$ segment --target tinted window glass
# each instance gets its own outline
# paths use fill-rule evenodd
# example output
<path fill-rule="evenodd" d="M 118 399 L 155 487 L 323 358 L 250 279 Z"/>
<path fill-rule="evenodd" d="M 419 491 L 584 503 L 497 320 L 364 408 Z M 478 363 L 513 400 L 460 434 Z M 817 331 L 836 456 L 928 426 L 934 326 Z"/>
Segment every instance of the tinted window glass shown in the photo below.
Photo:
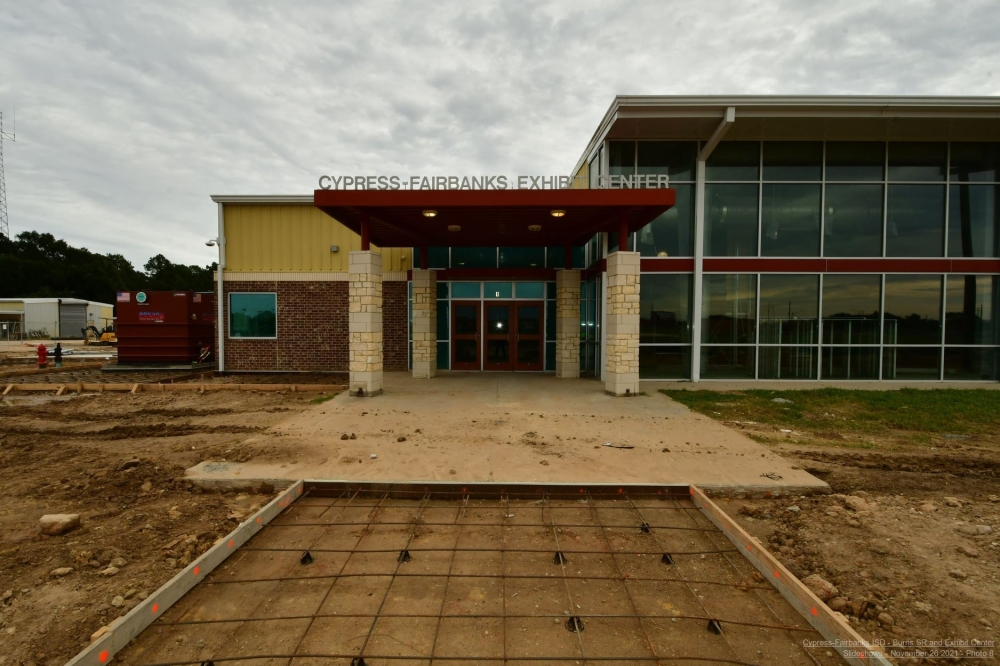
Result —
<path fill-rule="evenodd" d="M 985 182 L 1000 182 L 1000 143 L 951 143 L 951 163 L 950 172 L 952 180 Z"/>
<path fill-rule="evenodd" d="M 756 256 L 758 237 L 758 185 L 754 184 L 722 185 L 712 184 L 706 186 L 706 203 L 705 252 L 706 256 Z"/>
<path fill-rule="evenodd" d="M 541 282 L 521 282 L 515 284 L 515 293 L 517 298 L 526 298 L 543 299 L 545 296 L 545 283 Z"/>
<path fill-rule="evenodd" d="M 495 268 L 497 265 L 497 247 L 452 247 L 451 254 L 452 268 Z"/>
<path fill-rule="evenodd" d="M 817 370 L 818 347 L 760 347 L 758 351 L 758 379 L 815 379 Z"/>
<path fill-rule="evenodd" d="M 449 301 L 437 300 L 437 307 L 436 318 L 437 340 L 447 341 L 450 337 Z"/>
<path fill-rule="evenodd" d="M 511 282 L 487 282 L 483 284 L 484 294 L 484 298 L 491 299 L 510 299 L 513 295 L 513 287 Z"/>
<path fill-rule="evenodd" d="M 565 247 L 549 247 L 547 250 L 547 268 L 565 268 Z M 572 259 L 572 268 L 585 268 L 585 258 L 586 246 L 571 247 Z"/>
<path fill-rule="evenodd" d="M 664 213 L 636 234 L 636 249 L 643 256 L 659 256 L 663 257 L 684 256 L 693 256 L 692 239 L 694 219 L 693 185 L 671 183 L 671 187 L 676 191 L 676 205 Z"/>
<path fill-rule="evenodd" d="M 761 275 L 760 280 L 760 303 L 759 344 L 813 344 L 818 342 L 819 279 L 817 275 Z"/>
<path fill-rule="evenodd" d="M 638 145 L 638 174 L 667 174 L 671 181 L 693 181 L 695 177 L 695 164 L 697 153 L 697 143 L 692 142 L 640 141 Z"/>
<path fill-rule="evenodd" d="M 949 198 L 948 257 L 1000 257 L 1000 186 L 986 185 L 951 185 Z"/>
<path fill-rule="evenodd" d="M 264 293 L 230 293 L 230 337 L 237 338 L 276 338 L 276 295 Z"/>
<path fill-rule="evenodd" d="M 947 279 L 945 344 L 975 345 L 1000 343 L 997 332 L 996 314 L 998 293 L 997 287 L 999 279 L 995 276 L 981 275 L 949 275 Z"/>
<path fill-rule="evenodd" d="M 480 298 L 480 284 L 477 282 L 451 282 L 452 290 L 452 298 L 459 299 L 467 299 L 469 298 L 476 299 Z"/>
<path fill-rule="evenodd" d="M 725 181 L 758 180 L 759 171 L 760 149 L 760 142 L 745 142 L 721 142 L 715 149 L 706 162 L 706 180 L 711 181 Z"/>
<path fill-rule="evenodd" d="M 826 147 L 826 173 L 825 177 L 827 181 L 882 181 L 885 165 L 885 144 L 881 142 L 827 142 Z"/>
<path fill-rule="evenodd" d="M 641 278 L 640 291 L 640 343 L 690 343 L 690 321 L 691 275 L 642 274 Z"/>
<path fill-rule="evenodd" d="M 889 181 L 943 181 L 945 177 L 945 166 L 947 159 L 947 143 L 896 142 L 890 142 L 889 147 Z"/>
<path fill-rule="evenodd" d="M 797 184 L 763 184 L 761 255 L 766 256 L 819 256 L 820 205 L 821 189 L 819 185 Z"/>
<path fill-rule="evenodd" d="M 998 355 L 996 349 L 984 348 L 946 348 L 944 352 L 944 380 L 965 380 L 996 381 L 1000 375 L 998 371 Z"/>
<path fill-rule="evenodd" d="M 940 276 L 932 275 L 886 275 L 883 335 L 885 344 L 941 344 L 941 307 L 942 281 Z"/>
<path fill-rule="evenodd" d="M 879 379 L 879 349 L 875 347 L 823 347 L 820 377 L 824 379 Z"/>
<path fill-rule="evenodd" d="M 730 347 L 702 346 L 701 377 L 708 379 L 738 379 L 753 378 L 755 374 L 755 347 Z"/>
<path fill-rule="evenodd" d="M 828 274 L 823 276 L 823 343 L 828 344 L 879 344 L 881 276 L 877 275 L 844 275 Z"/>
<path fill-rule="evenodd" d="M 690 375 L 690 362 L 691 348 L 687 346 L 644 346 L 639 348 L 639 375 L 641 379 L 687 379 Z"/>
<path fill-rule="evenodd" d="M 445 247 L 429 247 L 429 264 L 428 268 L 449 268 L 449 248 Z M 419 248 L 416 248 L 414 256 L 419 258 Z M 419 264 L 419 259 L 414 262 Z"/>
<path fill-rule="evenodd" d="M 723 275 L 714 274 L 703 276 L 703 308 L 702 341 L 708 343 L 726 343 L 730 344 L 755 342 L 756 303 L 756 276 L 751 274 L 741 274 Z"/>
<path fill-rule="evenodd" d="M 888 195 L 886 242 L 886 257 L 922 257 L 943 256 L 945 186 L 925 185 L 890 185 Z"/>
<path fill-rule="evenodd" d="M 765 142 L 763 148 L 763 180 L 768 181 L 819 181 L 822 176 L 822 166 L 823 144 L 819 142 Z"/>
<path fill-rule="evenodd" d="M 849 256 L 866 257 L 882 256 L 883 186 L 872 184 L 828 184 L 826 188 L 826 208 L 824 220 L 824 256 L 833 257 L 845 257 Z"/>
<path fill-rule="evenodd" d="M 939 378 L 941 347 L 922 348 L 892 347 L 885 347 L 883 351 L 883 379 L 906 380 L 934 380 Z"/>
<path fill-rule="evenodd" d="M 499 268 L 541 268 L 545 266 L 545 251 L 544 247 L 501 247 L 499 250 Z"/>
<path fill-rule="evenodd" d="M 635 142 L 610 142 L 608 146 L 609 154 L 609 175 L 633 175 L 635 172 L 635 153 L 636 147 Z"/>

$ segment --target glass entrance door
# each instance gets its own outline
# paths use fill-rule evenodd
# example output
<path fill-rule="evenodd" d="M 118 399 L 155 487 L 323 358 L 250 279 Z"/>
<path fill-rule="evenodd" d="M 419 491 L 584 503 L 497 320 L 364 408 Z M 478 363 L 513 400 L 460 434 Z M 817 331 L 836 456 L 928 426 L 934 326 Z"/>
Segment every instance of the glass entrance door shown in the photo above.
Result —
<path fill-rule="evenodd" d="M 540 371 L 543 367 L 542 346 L 544 342 L 543 329 L 543 306 L 541 302 L 488 302 L 484 304 L 485 314 L 484 331 L 483 370 L 508 371 Z"/>
<path fill-rule="evenodd" d="M 525 371 L 542 371 L 543 317 L 543 304 L 539 302 L 519 303 L 514 305 L 516 325 L 514 339 L 514 370 Z"/>
<path fill-rule="evenodd" d="M 484 359 L 483 370 L 513 370 L 512 357 L 512 344 L 514 340 L 512 334 L 512 304 L 488 302 L 485 307 Z"/>
<path fill-rule="evenodd" d="M 480 302 L 461 302 L 452 302 L 452 351 L 451 368 L 457 370 L 480 370 Z"/>

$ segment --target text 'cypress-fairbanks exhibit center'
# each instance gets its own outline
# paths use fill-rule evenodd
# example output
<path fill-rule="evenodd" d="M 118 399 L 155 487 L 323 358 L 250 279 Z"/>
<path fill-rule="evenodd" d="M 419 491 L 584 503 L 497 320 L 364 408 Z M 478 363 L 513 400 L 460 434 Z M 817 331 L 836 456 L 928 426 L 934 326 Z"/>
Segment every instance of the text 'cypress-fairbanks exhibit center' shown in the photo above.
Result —
<path fill-rule="evenodd" d="M 303 196 L 217 196 L 220 256 L 218 364 L 221 371 L 351 371 L 351 392 L 380 393 L 383 371 L 410 371 L 422 378 L 440 371 L 552 371 L 559 377 L 596 376 L 614 394 L 636 393 L 646 379 L 941 380 L 998 380 L 998 282 L 1000 267 L 1000 98 L 758 97 L 616 97 L 570 175 L 562 177 L 393 178 L 324 176 L 314 194 Z"/>

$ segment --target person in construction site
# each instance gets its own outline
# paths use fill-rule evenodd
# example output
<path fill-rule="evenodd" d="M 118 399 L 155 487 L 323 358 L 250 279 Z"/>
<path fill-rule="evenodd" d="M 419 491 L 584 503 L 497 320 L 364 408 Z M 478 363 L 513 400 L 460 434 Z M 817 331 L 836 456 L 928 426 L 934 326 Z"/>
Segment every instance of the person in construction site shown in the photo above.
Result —
<path fill-rule="evenodd" d="M 62 360 L 63 350 L 60 343 L 57 342 L 57 344 L 53 352 L 53 355 L 56 369 L 62 367 Z"/>
<path fill-rule="evenodd" d="M 47 365 L 47 359 L 48 351 L 44 344 L 45 343 L 40 343 L 37 349 L 37 360 L 39 369 L 44 369 Z"/>

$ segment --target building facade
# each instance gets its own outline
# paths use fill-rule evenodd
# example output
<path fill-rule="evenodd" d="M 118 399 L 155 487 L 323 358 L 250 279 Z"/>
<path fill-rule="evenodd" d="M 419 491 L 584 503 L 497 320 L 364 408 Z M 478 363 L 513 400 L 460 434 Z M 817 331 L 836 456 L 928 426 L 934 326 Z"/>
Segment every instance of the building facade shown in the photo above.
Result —
<path fill-rule="evenodd" d="M 745 97 L 719 98 L 619 97 L 614 101 L 573 170 L 573 184 L 639 198 L 647 184 L 669 182 L 673 203 L 641 225 L 607 226 L 583 239 L 573 226 L 535 246 L 520 236 L 480 236 L 481 245 L 455 244 L 426 226 L 397 220 L 393 247 L 369 250 L 379 256 L 381 370 L 418 370 L 433 356 L 434 370 L 571 372 L 608 378 L 623 368 L 637 368 L 638 379 L 998 380 L 997 312 L 1000 269 L 1000 100 L 991 98 Z M 229 371 L 346 370 L 351 366 L 353 306 L 349 255 L 364 245 L 359 226 L 336 217 L 348 208 L 322 208 L 321 191 L 306 197 L 217 197 L 222 254 L 222 368 Z M 570 316 L 579 324 L 568 334 Z"/>

